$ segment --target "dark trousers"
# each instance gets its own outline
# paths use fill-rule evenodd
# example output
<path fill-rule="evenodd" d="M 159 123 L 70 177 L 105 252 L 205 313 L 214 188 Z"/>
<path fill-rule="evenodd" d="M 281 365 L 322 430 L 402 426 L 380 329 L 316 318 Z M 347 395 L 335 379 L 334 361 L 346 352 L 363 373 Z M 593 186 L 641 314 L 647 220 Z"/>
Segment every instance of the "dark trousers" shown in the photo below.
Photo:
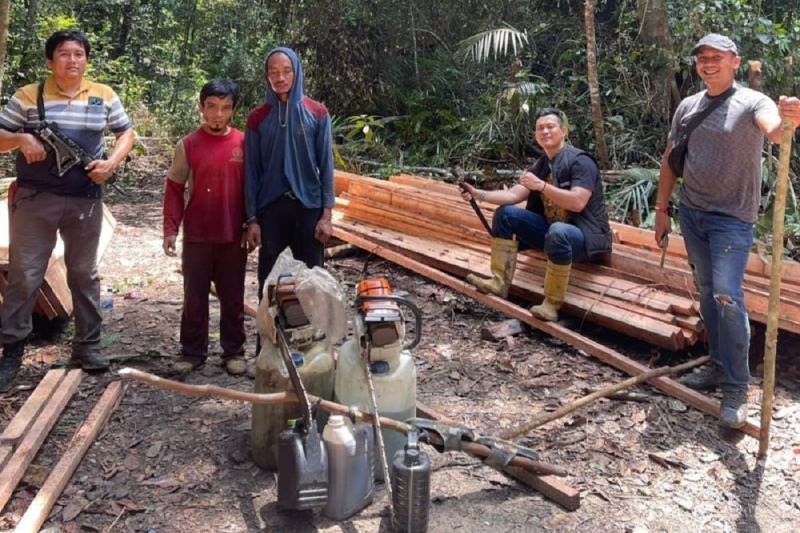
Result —
<path fill-rule="evenodd" d="M 259 284 L 259 300 L 262 296 L 264 283 L 281 252 L 289 246 L 295 259 L 302 261 L 310 268 L 314 266 L 323 266 L 324 245 L 314 237 L 314 231 L 322 213 L 322 208 L 307 209 L 298 201 L 284 196 L 271 203 L 258 212 L 258 222 L 261 228 L 262 243 L 259 252 L 258 278 Z"/>
<path fill-rule="evenodd" d="M 99 310 L 100 284 L 96 263 L 98 243 L 102 227 L 103 205 L 100 199 L 63 196 L 19 187 L 11 211 L 10 248 L 8 282 L 2 307 L 2 344 L 24 340 L 32 330 L 31 314 L 54 247 L 59 233 L 64 243 L 64 261 L 67 273 L 67 282 L 72 298 L 75 327 L 72 345 L 72 355 L 81 356 L 97 353 L 100 349 L 102 318 Z"/>
<path fill-rule="evenodd" d="M 244 319 L 244 286 L 247 254 L 238 241 L 225 244 L 184 242 L 182 256 L 184 279 L 184 301 L 180 332 L 180 339 L 183 355 L 204 360 L 207 356 L 208 346 L 209 311 L 209 297 L 210 283 L 214 282 L 220 304 L 220 342 L 223 352 L 223 359 L 243 355 L 245 338 Z"/>

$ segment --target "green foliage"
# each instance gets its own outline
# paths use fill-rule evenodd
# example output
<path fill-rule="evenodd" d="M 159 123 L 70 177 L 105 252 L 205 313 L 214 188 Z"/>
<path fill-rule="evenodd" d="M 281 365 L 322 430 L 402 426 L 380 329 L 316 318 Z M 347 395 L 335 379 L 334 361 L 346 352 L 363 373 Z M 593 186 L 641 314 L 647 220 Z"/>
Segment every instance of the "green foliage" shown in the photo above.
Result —
<path fill-rule="evenodd" d="M 508 54 L 510 48 L 514 57 L 528 42 L 528 35 L 523 31 L 517 30 L 509 25 L 504 27 L 492 29 L 470 36 L 457 44 L 457 57 L 464 61 L 474 61 L 480 63 L 488 61 L 490 57 L 495 60 Z"/>

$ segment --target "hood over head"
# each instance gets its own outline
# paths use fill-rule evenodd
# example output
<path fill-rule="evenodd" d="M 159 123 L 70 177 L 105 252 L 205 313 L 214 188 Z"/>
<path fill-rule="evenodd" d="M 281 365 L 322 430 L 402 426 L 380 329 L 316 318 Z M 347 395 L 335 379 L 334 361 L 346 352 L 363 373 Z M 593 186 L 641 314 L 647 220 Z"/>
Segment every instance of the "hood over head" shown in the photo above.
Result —
<path fill-rule="evenodd" d="M 275 47 L 266 54 L 264 62 L 265 76 L 265 80 L 267 77 L 267 67 L 269 59 L 273 54 L 280 53 L 286 55 L 290 60 L 292 64 L 294 72 L 294 81 L 289 94 L 288 104 L 297 104 L 302 102 L 304 97 L 304 79 L 302 66 L 295 51 L 286 47 Z M 273 90 L 267 78 L 266 103 L 276 107 L 280 103 L 277 95 Z"/>

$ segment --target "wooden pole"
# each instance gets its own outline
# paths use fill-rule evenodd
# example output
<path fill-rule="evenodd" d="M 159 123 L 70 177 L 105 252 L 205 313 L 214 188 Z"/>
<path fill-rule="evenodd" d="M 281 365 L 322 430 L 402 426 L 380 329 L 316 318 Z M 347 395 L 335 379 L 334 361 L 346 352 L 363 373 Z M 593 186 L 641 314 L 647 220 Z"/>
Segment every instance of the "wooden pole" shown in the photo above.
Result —
<path fill-rule="evenodd" d="M 124 392 L 123 384 L 119 381 L 113 381 L 106 389 L 94 408 L 74 435 L 62 457 L 50 473 L 34 499 L 17 525 L 14 531 L 19 533 L 38 531 L 46 520 L 50 512 L 80 463 L 89 448 L 105 425 L 109 417 L 118 404 Z"/>
<path fill-rule="evenodd" d="M 527 433 L 535 428 L 561 417 L 595 400 L 605 397 L 653 378 L 682 372 L 710 361 L 710 356 L 704 356 L 674 367 L 666 366 L 651 370 L 625 380 L 616 384 L 608 386 L 571 402 L 552 412 L 546 412 L 535 417 L 525 425 L 503 431 L 499 436 L 504 439 L 511 439 Z"/>
<path fill-rule="evenodd" d="M 118 374 L 124 379 L 132 379 L 163 390 L 168 390 L 196 397 L 215 397 L 256 404 L 287 403 L 299 401 L 293 392 L 272 393 L 268 394 L 250 393 L 212 385 L 193 385 L 163 378 L 153 374 L 127 367 L 119 370 Z M 374 414 L 351 409 L 346 406 L 308 394 L 309 401 L 325 411 L 346 416 L 352 416 L 359 421 L 373 423 Z M 568 472 L 564 468 L 519 456 L 515 456 L 509 464 L 535 474 L 566 476 Z M 474 442 L 464 442 L 463 451 L 468 454 L 482 459 L 490 456 L 491 448 Z M 403 422 L 380 416 L 381 426 L 405 434 L 411 430 L 411 426 Z M 433 444 L 442 444 L 437 439 Z"/>
<path fill-rule="evenodd" d="M 773 208 L 772 245 L 772 263 L 767 321 L 763 372 L 763 385 L 759 444 L 759 456 L 766 456 L 769 446 L 769 435 L 772 416 L 775 380 L 776 357 L 782 268 L 785 206 L 788 187 L 788 182 L 790 159 L 794 131 L 789 121 L 784 121 L 782 125 L 782 132 L 775 198 Z"/>

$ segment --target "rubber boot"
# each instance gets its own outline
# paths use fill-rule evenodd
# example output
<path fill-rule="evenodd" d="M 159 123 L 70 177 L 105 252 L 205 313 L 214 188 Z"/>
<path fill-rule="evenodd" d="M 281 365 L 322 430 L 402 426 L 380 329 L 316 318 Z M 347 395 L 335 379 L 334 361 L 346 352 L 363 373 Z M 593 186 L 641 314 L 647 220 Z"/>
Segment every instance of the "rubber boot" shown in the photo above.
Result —
<path fill-rule="evenodd" d="M 545 298 L 541 304 L 530 308 L 531 313 L 536 317 L 542 320 L 549 321 L 554 321 L 558 320 L 558 311 L 564 301 L 572 264 L 561 265 L 548 261 L 547 263 L 544 284 L 544 294 Z"/>
<path fill-rule="evenodd" d="M 9 389 L 17 372 L 20 367 L 24 351 L 24 344 L 21 340 L 16 342 L 3 345 L 3 355 L 0 359 L 0 392 L 4 392 Z"/>
<path fill-rule="evenodd" d="M 470 273 L 466 278 L 466 281 L 474 286 L 480 291 L 484 293 L 490 293 L 503 298 L 507 298 L 509 289 L 514 275 L 516 264 L 516 260 L 519 244 L 517 240 L 513 240 L 500 238 L 493 238 L 492 241 L 490 269 L 492 277 L 488 279 L 482 278 Z"/>

